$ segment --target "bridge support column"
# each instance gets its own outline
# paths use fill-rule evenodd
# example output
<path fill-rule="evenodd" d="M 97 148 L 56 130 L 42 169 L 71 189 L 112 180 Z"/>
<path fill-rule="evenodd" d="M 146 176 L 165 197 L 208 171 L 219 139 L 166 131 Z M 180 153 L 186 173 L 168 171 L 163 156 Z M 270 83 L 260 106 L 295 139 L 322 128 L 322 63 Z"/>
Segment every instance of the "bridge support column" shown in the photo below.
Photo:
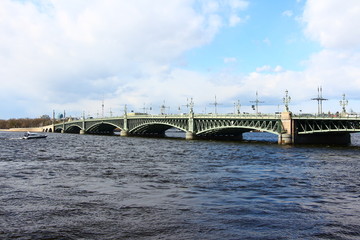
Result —
<path fill-rule="evenodd" d="M 129 136 L 129 132 L 126 130 L 121 130 L 120 135 L 120 136 L 125 137 Z"/>
<path fill-rule="evenodd" d="M 86 134 L 85 130 L 81 129 L 79 133 L 79 134 L 83 135 Z"/>
<path fill-rule="evenodd" d="M 196 139 L 196 134 L 194 132 L 195 127 L 194 120 L 194 114 L 192 110 L 192 107 L 189 114 L 188 125 L 188 131 L 186 131 L 185 139 L 188 140 L 192 140 Z"/>
<path fill-rule="evenodd" d="M 292 117 L 292 113 L 290 112 L 282 112 L 281 115 L 281 121 L 285 132 L 279 134 L 278 139 L 278 144 L 293 144 L 294 142 L 294 130 Z"/>
<path fill-rule="evenodd" d="M 292 144 L 293 142 L 293 138 L 291 134 L 280 134 L 278 137 L 278 144 Z"/>
<path fill-rule="evenodd" d="M 185 137 L 186 140 L 195 140 L 196 138 L 196 134 L 192 133 L 194 132 L 187 131 Z"/>

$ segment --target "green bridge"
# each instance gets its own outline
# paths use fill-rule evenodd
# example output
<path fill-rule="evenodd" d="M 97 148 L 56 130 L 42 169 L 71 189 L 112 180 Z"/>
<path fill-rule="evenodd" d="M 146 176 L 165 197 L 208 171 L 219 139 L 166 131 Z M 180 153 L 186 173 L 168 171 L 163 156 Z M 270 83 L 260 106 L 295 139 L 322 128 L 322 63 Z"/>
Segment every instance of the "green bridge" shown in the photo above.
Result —
<path fill-rule="evenodd" d="M 259 131 L 272 133 L 278 135 L 278 144 L 298 144 L 303 143 L 310 144 L 314 143 L 337 144 L 350 144 L 350 133 L 360 132 L 360 118 L 356 117 L 337 117 L 293 116 L 291 112 L 284 112 L 280 114 L 266 115 L 233 114 L 221 115 L 208 114 L 204 115 L 191 113 L 184 115 L 159 115 L 137 114 L 125 114 L 121 117 L 117 117 L 93 119 L 86 119 L 67 121 L 46 127 L 43 131 L 52 132 L 90 134 L 113 134 L 116 129 L 121 131 L 120 136 L 165 136 L 165 131 L 171 128 L 175 128 L 181 131 L 185 132 L 185 139 L 211 139 L 234 140 L 242 140 L 242 136 L 243 132 Z"/>

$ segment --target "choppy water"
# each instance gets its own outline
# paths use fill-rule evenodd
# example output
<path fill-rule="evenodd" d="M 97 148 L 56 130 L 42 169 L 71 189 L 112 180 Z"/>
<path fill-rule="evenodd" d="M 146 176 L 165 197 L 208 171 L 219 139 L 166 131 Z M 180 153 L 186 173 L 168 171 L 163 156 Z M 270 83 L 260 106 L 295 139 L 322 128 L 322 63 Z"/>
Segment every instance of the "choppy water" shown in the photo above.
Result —
<path fill-rule="evenodd" d="M 173 139 L 129 138 L 102 136 L 62 134 L 49 134 L 48 139 L 28 140 L 11 139 L 20 137 L 21 133 L 0 133 L 0 239 L 360 239 L 360 135 L 353 135 L 353 146 L 347 147 L 312 146 L 280 146 L 275 143 L 191 141 Z M 263 140 L 270 136 L 257 133 L 253 138 Z"/>

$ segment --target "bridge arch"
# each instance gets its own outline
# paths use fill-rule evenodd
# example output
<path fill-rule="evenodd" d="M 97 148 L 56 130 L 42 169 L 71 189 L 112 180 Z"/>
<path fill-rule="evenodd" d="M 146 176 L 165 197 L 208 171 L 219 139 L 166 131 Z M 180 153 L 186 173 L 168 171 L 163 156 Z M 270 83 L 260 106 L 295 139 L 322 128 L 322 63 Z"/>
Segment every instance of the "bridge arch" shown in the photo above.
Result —
<path fill-rule="evenodd" d="M 196 125 L 196 136 L 232 136 L 240 135 L 245 132 L 256 131 L 261 131 L 279 135 L 283 132 L 283 126 L 281 120 L 277 119 L 269 119 L 263 118 L 265 119 L 259 118 L 261 119 L 201 119 L 197 120 Z"/>
<path fill-rule="evenodd" d="M 52 128 L 50 127 L 46 127 L 48 128 L 43 128 L 42 132 L 52 132 Z"/>
<path fill-rule="evenodd" d="M 80 133 L 81 129 L 82 131 L 81 127 L 78 127 L 80 126 L 74 124 L 74 125 L 67 126 L 67 128 L 65 130 L 66 133 Z"/>
<path fill-rule="evenodd" d="M 109 122 L 99 122 L 92 125 L 88 128 L 86 129 L 86 133 L 97 134 L 113 134 L 115 129 L 120 129 L 121 132 L 124 129 L 116 124 Z"/>
<path fill-rule="evenodd" d="M 54 131 L 56 133 L 61 133 L 63 130 L 62 126 L 55 126 Z"/>
<path fill-rule="evenodd" d="M 173 124 L 169 123 L 165 123 L 161 122 L 162 123 L 157 122 L 153 121 L 155 122 L 147 122 L 139 125 L 129 130 L 129 133 L 135 135 L 164 135 L 166 130 L 173 128 L 175 128 L 185 132 L 188 130 Z"/>
<path fill-rule="evenodd" d="M 282 134 L 277 131 L 266 129 L 265 129 L 258 127 L 237 126 L 236 126 L 224 126 L 220 127 L 214 127 L 210 128 L 197 132 L 197 135 L 201 136 L 220 135 L 226 135 L 241 134 L 245 132 L 255 131 L 259 131 L 266 132 L 278 135 L 280 134 Z"/>

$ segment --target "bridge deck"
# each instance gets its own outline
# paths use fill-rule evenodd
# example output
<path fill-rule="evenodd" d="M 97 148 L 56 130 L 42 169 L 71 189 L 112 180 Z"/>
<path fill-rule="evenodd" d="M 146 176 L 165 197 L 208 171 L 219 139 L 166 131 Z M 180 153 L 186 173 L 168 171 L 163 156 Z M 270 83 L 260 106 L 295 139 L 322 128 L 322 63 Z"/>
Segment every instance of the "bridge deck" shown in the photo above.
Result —
<path fill-rule="evenodd" d="M 360 117 L 356 116 L 311 116 L 291 115 L 291 113 L 283 114 L 259 114 L 255 115 L 251 114 L 192 114 L 187 115 L 183 114 L 177 115 L 128 115 L 117 117 L 106 118 L 84 119 L 63 122 L 54 125 L 54 131 L 59 131 L 76 133 L 111 134 L 117 128 L 121 130 L 124 135 L 160 135 L 170 128 L 177 128 L 187 133 L 191 138 L 204 136 L 208 137 L 221 136 L 241 136 L 243 132 L 254 130 L 269 132 L 279 135 L 279 142 L 286 138 L 288 142 L 294 142 L 295 136 L 302 135 L 334 134 L 360 132 Z"/>

